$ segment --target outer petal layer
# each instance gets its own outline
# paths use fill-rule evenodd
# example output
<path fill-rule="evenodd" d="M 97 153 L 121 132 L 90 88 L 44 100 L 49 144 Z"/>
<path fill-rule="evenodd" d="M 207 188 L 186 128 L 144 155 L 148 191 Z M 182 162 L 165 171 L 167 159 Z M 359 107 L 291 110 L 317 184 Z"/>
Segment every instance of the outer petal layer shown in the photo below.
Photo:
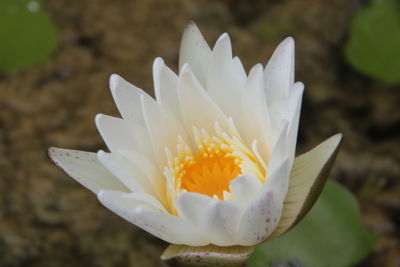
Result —
<path fill-rule="evenodd" d="M 118 190 L 127 192 L 130 190 L 125 186 L 109 172 L 105 169 L 103 165 L 99 162 L 95 153 L 74 150 L 55 148 L 51 147 L 48 152 L 53 162 L 78 182 L 96 194 L 102 189 Z"/>
<path fill-rule="evenodd" d="M 204 211 L 204 216 L 202 217 L 202 221 L 201 225 L 206 232 L 207 236 L 211 243 L 220 246 L 230 246 L 238 244 L 237 239 L 237 232 L 238 226 L 240 222 L 242 211 L 240 206 L 238 202 L 234 200 L 226 200 L 222 201 L 214 201 L 208 205 Z"/>
<path fill-rule="evenodd" d="M 270 239 L 274 238 L 286 232 L 292 227 L 303 217 L 304 217 L 313 205 L 318 197 L 326 180 L 335 159 L 342 138 L 342 134 L 336 134 L 319 145 L 312 150 L 296 158 L 290 175 L 288 191 L 284 203 L 284 207 L 281 219 L 278 226 L 270 237 Z"/>
<path fill-rule="evenodd" d="M 160 212 L 153 206 L 149 203 L 145 204 L 141 201 L 136 200 L 130 197 L 125 197 L 126 193 L 116 191 L 102 190 L 98 195 L 99 201 L 106 207 L 121 217 L 161 239 L 174 244 L 184 244 L 192 246 L 200 246 L 208 244 L 199 232 L 190 222 L 183 218 Z"/>
<path fill-rule="evenodd" d="M 107 153 L 101 150 L 97 154 L 98 159 L 103 165 L 106 169 L 116 177 L 128 188 L 133 192 L 145 192 L 150 194 L 155 195 L 154 189 L 149 182 L 143 175 L 140 170 L 128 162 L 117 153 Z"/>
<path fill-rule="evenodd" d="M 237 229 L 241 216 L 242 209 L 240 203 L 235 200 L 229 200 L 219 201 L 207 196 L 195 193 L 182 193 L 175 202 L 175 205 L 178 211 L 179 215 L 188 220 L 198 228 L 207 239 L 208 242 L 219 246 L 231 246 L 237 244 Z"/>
<path fill-rule="evenodd" d="M 288 159 L 286 160 L 266 179 L 268 184 L 264 184 L 263 189 L 257 197 L 243 213 L 238 230 L 238 245 L 249 246 L 254 245 L 263 241 L 271 234 L 278 224 L 281 214 L 283 206 L 282 197 L 281 186 L 274 186 L 280 184 L 279 180 L 285 180 L 289 173 Z M 267 181 L 271 179 L 271 183 Z"/>
<path fill-rule="evenodd" d="M 256 197 L 261 189 L 262 185 L 260 181 L 257 178 L 243 175 L 236 178 L 236 179 L 232 180 L 230 184 L 230 188 L 231 192 L 234 197 L 243 207 L 247 207 L 250 202 Z"/>

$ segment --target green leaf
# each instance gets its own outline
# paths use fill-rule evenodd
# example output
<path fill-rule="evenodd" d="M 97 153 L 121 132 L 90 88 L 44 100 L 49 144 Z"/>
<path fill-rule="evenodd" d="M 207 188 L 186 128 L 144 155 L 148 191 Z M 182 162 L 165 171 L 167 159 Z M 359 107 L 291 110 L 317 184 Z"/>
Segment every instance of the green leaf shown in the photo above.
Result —
<path fill-rule="evenodd" d="M 394 0 L 376 0 L 359 11 L 355 16 L 351 24 L 350 33 L 350 38 L 345 48 L 346 59 L 359 71 L 369 76 L 380 79 L 389 83 L 394 84 L 400 82 L 400 6 L 398 2 Z"/>
<path fill-rule="evenodd" d="M 12 73 L 20 70 L 29 65 L 42 62 L 49 57 L 57 45 L 58 39 L 58 31 L 51 21 L 48 15 L 42 9 L 42 5 L 41 1 L 27 0 L 0 0 L 0 71 L 10 72 Z"/>
<path fill-rule="evenodd" d="M 305 266 L 309 267 L 332 266 L 336 267 L 349 266 L 358 262 L 368 253 L 375 243 L 377 236 L 368 232 L 362 223 L 359 216 L 359 209 L 356 199 L 346 190 L 341 186 L 334 182 L 328 181 L 323 192 L 315 205 L 307 216 L 295 227 L 287 233 L 276 239 L 257 246 L 249 261 L 249 267 L 260 267 L 271 266 L 274 264 L 284 264 L 278 266 Z"/>

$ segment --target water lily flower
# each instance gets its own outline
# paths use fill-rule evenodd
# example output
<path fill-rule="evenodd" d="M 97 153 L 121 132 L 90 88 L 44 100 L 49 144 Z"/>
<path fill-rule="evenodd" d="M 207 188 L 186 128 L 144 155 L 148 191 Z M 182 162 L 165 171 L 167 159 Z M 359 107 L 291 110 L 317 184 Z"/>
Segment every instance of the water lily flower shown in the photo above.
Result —
<path fill-rule="evenodd" d="M 94 153 L 57 148 L 49 148 L 50 158 L 73 178 L 94 193 L 103 205 L 126 220 L 165 241 L 174 244 L 194 247 L 212 244 L 219 247 L 232 246 L 252 246 L 283 234 L 296 224 L 308 211 L 319 194 L 340 142 L 341 135 L 335 135 L 309 152 L 295 159 L 295 150 L 304 84 L 294 80 L 294 40 L 289 37 L 280 44 L 265 67 L 258 63 L 246 74 L 239 57 L 233 57 L 229 36 L 224 32 L 211 50 L 197 27 L 192 23 L 185 30 L 181 44 L 178 74 L 174 73 L 161 58 L 156 58 L 153 65 L 155 99 L 117 75 L 112 75 L 110 79 L 111 92 L 122 118 L 98 114 L 95 119 L 96 125 L 110 152 L 101 151 Z"/>

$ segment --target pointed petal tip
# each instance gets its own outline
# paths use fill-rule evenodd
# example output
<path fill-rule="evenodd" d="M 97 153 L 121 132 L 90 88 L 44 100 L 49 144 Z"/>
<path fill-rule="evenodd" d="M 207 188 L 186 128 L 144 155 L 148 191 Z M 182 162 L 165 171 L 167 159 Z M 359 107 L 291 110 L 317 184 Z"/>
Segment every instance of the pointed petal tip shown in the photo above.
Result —
<path fill-rule="evenodd" d="M 153 84 L 155 92 L 155 95 L 157 100 L 161 99 L 160 92 L 160 78 L 162 70 L 165 64 L 164 65 L 164 60 L 160 57 L 158 57 L 154 59 L 152 68 L 153 76 Z"/>
<path fill-rule="evenodd" d="M 194 21 L 190 20 L 186 27 L 185 26 L 184 32 L 187 32 L 189 30 L 194 29 L 198 31 L 199 31 L 199 29 L 197 25 Z"/>
<path fill-rule="evenodd" d="M 96 156 L 101 156 L 105 154 L 106 152 L 104 150 L 100 149 L 101 150 L 98 150 L 96 154 L 98 155 Z"/>
<path fill-rule="evenodd" d="M 230 41 L 231 43 L 229 35 L 226 31 L 225 33 L 221 34 L 217 40 L 214 46 L 213 50 L 215 50 L 219 47 L 221 46 L 224 47 L 226 46 L 223 46 L 224 42 L 227 42 L 229 47 L 230 45 Z"/>
<path fill-rule="evenodd" d="M 185 63 L 189 62 L 195 73 L 197 77 L 201 77 L 199 79 L 205 83 L 209 60 L 211 50 L 207 42 L 198 28 L 195 23 L 191 22 L 185 29 L 182 36 L 179 55 L 179 73 Z"/>
<path fill-rule="evenodd" d="M 102 119 L 105 115 L 101 113 L 99 113 L 95 115 L 95 123 L 97 128 L 99 129 L 100 125 Z"/>
<path fill-rule="evenodd" d="M 342 133 L 338 133 L 334 135 L 329 138 L 322 143 L 320 144 L 324 144 L 329 145 L 329 147 L 335 148 L 340 145 L 341 141 L 342 141 L 343 135 Z"/>
<path fill-rule="evenodd" d="M 291 36 L 289 36 L 284 39 L 284 40 L 288 42 L 290 42 L 294 44 L 294 38 Z"/>
<path fill-rule="evenodd" d="M 51 157 L 49 158 L 53 160 L 55 149 L 55 147 L 49 147 L 48 150 L 48 156 Z"/>
<path fill-rule="evenodd" d="M 103 150 L 98 150 L 96 154 L 97 159 L 101 164 L 105 166 L 107 165 L 106 163 L 110 161 L 111 153 L 108 153 Z"/>
<path fill-rule="evenodd" d="M 339 139 L 342 139 L 343 137 L 343 133 L 338 133 L 333 136 Z"/>
<path fill-rule="evenodd" d="M 59 159 L 57 157 L 57 152 L 59 152 L 63 150 L 62 148 L 53 147 L 49 147 L 51 148 L 48 148 L 48 155 L 52 162 L 56 164 L 56 165 L 62 169 L 64 168 L 59 164 Z"/>
<path fill-rule="evenodd" d="M 57 157 L 57 150 L 58 150 L 60 149 L 55 147 L 51 147 L 49 148 L 48 149 L 48 155 L 51 161 L 58 167 L 62 170 L 64 170 L 64 169 L 60 163 L 59 159 Z"/>
<path fill-rule="evenodd" d="M 251 69 L 249 73 L 248 78 L 253 77 L 257 75 L 262 75 L 264 70 L 264 69 L 261 63 L 257 63 L 259 64 L 254 65 Z"/>
<path fill-rule="evenodd" d="M 295 42 L 293 38 L 294 37 L 288 37 L 281 41 L 275 50 L 274 54 L 281 55 L 279 56 L 285 55 L 289 55 L 293 56 L 294 54 L 295 46 Z"/>
<path fill-rule="evenodd" d="M 103 203 L 105 192 L 105 190 L 103 189 L 101 190 L 97 193 L 97 197 L 100 202 Z"/>
<path fill-rule="evenodd" d="M 305 86 L 303 82 L 299 81 L 298 81 L 294 84 L 298 86 L 298 87 L 302 87 L 304 89 Z"/>
<path fill-rule="evenodd" d="M 191 68 L 188 62 L 187 62 L 183 64 L 180 72 L 179 76 L 181 76 L 185 74 L 186 76 L 189 73 L 191 73 Z"/>
<path fill-rule="evenodd" d="M 286 38 L 281 42 L 281 46 L 282 45 L 288 48 L 294 49 L 295 43 L 294 38 L 290 36 Z"/>
<path fill-rule="evenodd" d="M 292 95 L 296 95 L 298 96 L 298 100 L 301 101 L 303 93 L 304 93 L 305 86 L 303 82 L 297 81 L 299 82 L 295 82 L 293 86 L 290 89 L 290 93 L 289 93 L 292 97 Z"/>
<path fill-rule="evenodd" d="M 111 74 L 109 80 L 109 86 L 111 90 L 111 91 L 115 91 L 119 83 L 122 78 L 120 75 L 116 74 Z"/>
<path fill-rule="evenodd" d="M 154 67 L 157 66 L 164 65 L 164 60 L 160 57 L 156 57 L 153 62 L 153 69 L 154 71 Z"/>
<path fill-rule="evenodd" d="M 221 34 L 217 40 L 217 42 L 224 39 L 229 38 L 229 34 L 226 32 L 225 32 Z"/>
<path fill-rule="evenodd" d="M 185 43 L 192 38 L 195 37 L 201 40 L 203 39 L 205 41 L 202 35 L 200 30 L 196 24 L 192 21 L 190 21 L 183 31 L 181 42 L 181 49 L 184 44 Z"/>

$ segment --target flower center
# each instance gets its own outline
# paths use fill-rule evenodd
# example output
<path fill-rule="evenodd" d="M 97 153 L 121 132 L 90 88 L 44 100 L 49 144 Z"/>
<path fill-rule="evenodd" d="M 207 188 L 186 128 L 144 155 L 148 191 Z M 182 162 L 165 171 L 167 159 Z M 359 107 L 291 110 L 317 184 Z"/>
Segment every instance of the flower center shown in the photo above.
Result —
<path fill-rule="evenodd" d="M 193 126 L 195 146 L 197 151 L 194 153 L 181 137 L 178 137 L 177 152 L 175 158 L 167 147 L 166 150 L 168 164 L 165 168 L 164 173 L 167 183 L 167 205 L 173 213 L 176 213 L 173 203 L 176 197 L 182 192 L 190 192 L 202 194 L 215 198 L 219 200 L 233 199 L 229 187 L 231 181 L 241 175 L 249 175 L 264 182 L 265 178 L 265 168 L 260 168 L 256 154 L 258 154 L 251 151 L 244 143 L 231 122 L 229 134 L 222 131 L 217 124 L 215 127 L 216 136 L 210 136 L 204 129 L 200 130 Z"/>
<path fill-rule="evenodd" d="M 180 188 L 189 192 L 193 192 L 207 195 L 212 197 L 216 196 L 220 199 L 224 199 L 223 192 L 229 192 L 229 187 L 230 181 L 242 173 L 242 171 L 239 165 L 239 160 L 234 158 L 229 152 L 219 150 L 214 150 L 194 156 L 192 160 L 182 168 L 181 183 Z"/>

